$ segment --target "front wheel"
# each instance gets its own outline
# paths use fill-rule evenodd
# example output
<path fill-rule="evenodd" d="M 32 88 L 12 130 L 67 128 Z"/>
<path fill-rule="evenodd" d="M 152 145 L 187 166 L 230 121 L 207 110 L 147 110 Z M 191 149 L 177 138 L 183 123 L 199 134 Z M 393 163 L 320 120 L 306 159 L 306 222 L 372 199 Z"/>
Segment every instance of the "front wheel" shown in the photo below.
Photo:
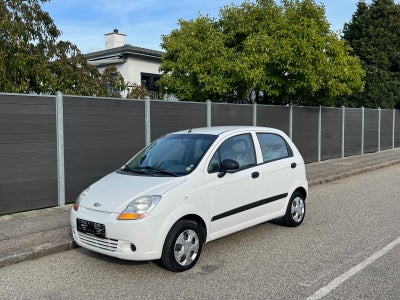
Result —
<path fill-rule="evenodd" d="M 284 215 L 283 220 L 286 225 L 290 227 L 294 227 L 298 226 L 303 222 L 305 214 L 306 209 L 305 202 L 305 198 L 303 194 L 298 192 L 294 192 L 289 201 L 286 212 L 285 217 Z"/>
<path fill-rule="evenodd" d="M 161 261 L 164 267 L 169 270 L 175 272 L 180 272 L 185 271 L 193 267 L 197 261 L 201 253 L 203 242 L 204 230 L 198 223 L 188 220 L 181 220 L 174 224 L 174 225 L 169 232 L 165 241 L 162 254 Z"/>

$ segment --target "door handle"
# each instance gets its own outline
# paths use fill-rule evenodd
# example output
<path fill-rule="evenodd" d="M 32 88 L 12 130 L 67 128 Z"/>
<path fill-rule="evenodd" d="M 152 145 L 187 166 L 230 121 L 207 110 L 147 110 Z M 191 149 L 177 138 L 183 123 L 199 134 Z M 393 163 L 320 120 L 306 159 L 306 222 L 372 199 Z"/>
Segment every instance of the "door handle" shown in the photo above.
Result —
<path fill-rule="evenodd" d="M 253 172 L 251 176 L 253 177 L 251 178 L 255 178 L 254 179 L 259 177 L 259 172 Z"/>
<path fill-rule="evenodd" d="M 296 163 L 292 163 L 291 166 L 292 169 L 296 168 L 297 164 Z"/>

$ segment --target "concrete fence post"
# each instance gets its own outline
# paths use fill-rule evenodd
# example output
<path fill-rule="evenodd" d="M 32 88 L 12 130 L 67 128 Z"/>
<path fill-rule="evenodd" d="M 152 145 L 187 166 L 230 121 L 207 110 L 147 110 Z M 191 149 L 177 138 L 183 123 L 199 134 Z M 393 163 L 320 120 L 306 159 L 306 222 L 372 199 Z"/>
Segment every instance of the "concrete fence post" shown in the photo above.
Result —
<path fill-rule="evenodd" d="M 361 107 L 362 118 L 361 119 L 361 154 L 364 154 L 364 140 L 365 124 L 365 108 L 363 107 Z"/>
<path fill-rule="evenodd" d="M 63 97 L 62 93 L 58 91 L 56 95 L 56 127 L 57 149 L 57 174 L 58 196 L 58 206 L 65 206 L 65 167 L 64 162 L 65 164 L 64 157 L 64 133 L 63 110 Z"/>
<path fill-rule="evenodd" d="M 322 161 L 321 160 L 321 153 L 322 135 L 322 107 L 320 104 L 319 108 L 318 125 L 318 162 Z"/>
<path fill-rule="evenodd" d="M 253 126 L 257 126 L 257 104 L 255 101 L 253 104 Z"/>
<path fill-rule="evenodd" d="M 378 152 L 382 151 L 381 150 L 381 109 L 382 108 L 378 107 Z"/>
<path fill-rule="evenodd" d="M 291 102 L 290 106 L 289 119 L 289 137 L 292 141 L 293 139 L 293 105 Z"/>
<path fill-rule="evenodd" d="M 145 99 L 145 144 L 147 147 L 150 143 L 151 141 L 151 125 L 150 112 L 151 110 L 150 97 L 146 96 Z"/>
<path fill-rule="evenodd" d="M 345 106 L 342 106 L 342 132 L 341 143 L 342 141 L 341 150 L 341 156 L 343 159 L 345 155 L 344 151 L 345 153 Z"/>
<path fill-rule="evenodd" d="M 395 147 L 395 123 L 396 125 L 395 120 L 396 122 L 395 117 L 396 111 L 397 110 L 393 109 L 393 114 L 392 129 L 392 149 L 396 148 Z"/>
<path fill-rule="evenodd" d="M 212 109 L 211 111 L 212 106 L 211 108 L 212 102 L 209 100 L 206 101 L 207 109 L 207 127 L 211 127 L 212 123 L 211 125 L 211 115 Z"/>

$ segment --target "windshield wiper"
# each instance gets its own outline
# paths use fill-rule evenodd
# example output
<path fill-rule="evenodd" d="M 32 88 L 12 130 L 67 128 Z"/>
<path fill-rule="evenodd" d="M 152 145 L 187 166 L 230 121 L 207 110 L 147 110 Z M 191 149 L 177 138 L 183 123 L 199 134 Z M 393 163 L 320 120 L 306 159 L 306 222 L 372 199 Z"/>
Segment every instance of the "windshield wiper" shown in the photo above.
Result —
<path fill-rule="evenodd" d="M 145 174 L 147 175 L 148 173 L 145 169 L 138 167 L 140 168 L 133 168 L 133 169 L 128 166 L 129 165 L 124 165 L 121 169 L 122 171 L 134 173 Z"/>
<path fill-rule="evenodd" d="M 126 164 L 120 169 L 124 171 L 132 172 L 132 169 Z"/>
<path fill-rule="evenodd" d="M 138 167 L 133 169 L 132 171 L 135 172 L 138 170 L 140 173 L 140 170 L 147 170 L 152 172 L 161 174 L 166 175 L 177 177 L 179 176 L 176 173 L 172 172 L 162 169 L 158 169 L 151 166 L 146 166 L 144 167 Z"/>

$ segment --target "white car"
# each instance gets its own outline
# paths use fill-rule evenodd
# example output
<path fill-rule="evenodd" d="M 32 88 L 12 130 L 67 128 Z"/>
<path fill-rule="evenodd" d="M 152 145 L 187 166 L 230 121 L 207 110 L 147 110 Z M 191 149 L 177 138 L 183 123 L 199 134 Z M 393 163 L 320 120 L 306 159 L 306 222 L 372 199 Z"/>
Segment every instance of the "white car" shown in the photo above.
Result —
<path fill-rule="evenodd" d="M 279 130 L 270 128 L 242 126 L 225 126 L 193 129 L 168 134 L 160 138 L 134 156 L 126 165 L 93 184 L 78 197 L 71 211 L 71 225 L 74 239 L 78 245 L 103 254 L 129 260 L 150 260 L 161 259 L 162 264 L 169 270 L 179 272 L 192 268 L 200 256 L 203 244 L 221 237 L 272 219 L 282 218 L 288 226 L 299 226 L 305 217 L 305 202 L 308 191 L 304 162 L 298 150 L 286 134 Z"/>

